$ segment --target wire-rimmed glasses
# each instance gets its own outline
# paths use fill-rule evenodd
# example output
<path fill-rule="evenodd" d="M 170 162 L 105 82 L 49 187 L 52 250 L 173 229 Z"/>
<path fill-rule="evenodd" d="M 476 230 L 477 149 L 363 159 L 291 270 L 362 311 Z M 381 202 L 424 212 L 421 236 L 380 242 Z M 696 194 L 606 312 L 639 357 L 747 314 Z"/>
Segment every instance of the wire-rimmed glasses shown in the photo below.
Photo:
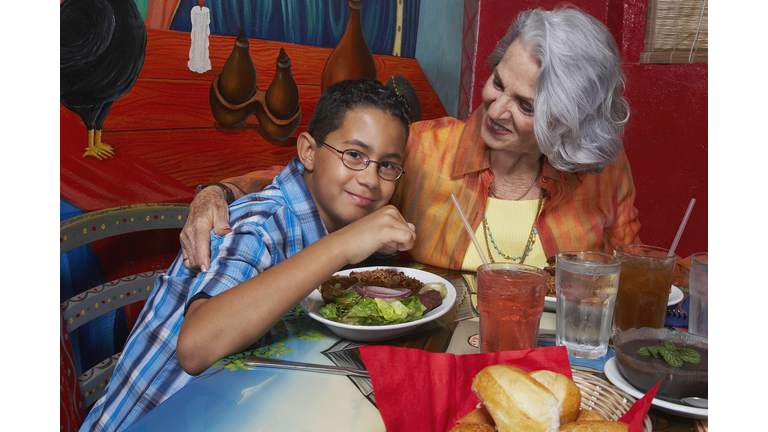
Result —
<path fill-rule="evenodd" d="M 382 162 L 372 160 L 364 153 L 358 150 L 352 149 L 348 149 L 343 151 L 339 150 L 320 140 L 315 138 L 316 141 L 341 154 L 342 163 L 348 168 L 357 171 L 361 171 L 367 168 L 371 161 L 378 165 L 377 172 L 380 178 L 390 181 L 394 181 L 400 178 L 404 171 L 401 165 L 391 162 L 386 161 Z"/>

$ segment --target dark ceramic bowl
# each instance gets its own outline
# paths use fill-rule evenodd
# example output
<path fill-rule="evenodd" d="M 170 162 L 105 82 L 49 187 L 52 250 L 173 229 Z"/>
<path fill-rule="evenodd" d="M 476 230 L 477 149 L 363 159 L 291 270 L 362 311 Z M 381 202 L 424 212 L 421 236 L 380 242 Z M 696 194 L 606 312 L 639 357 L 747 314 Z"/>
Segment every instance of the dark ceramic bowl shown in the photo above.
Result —
<path fill-rule="evenodd" d="M 681 397 L 708 397 L 708 344 L 706 338 L 678 330 L 642 328 L 617 333 L 614 339 L 614 347 L 619 371 L 628 382 L 640 391 L 647 392 L 661 380 L 656 397 L 678 403 Z M 690 348 L 699 351 L 702 358 L 700 363 L 696 365 L 686 363 L 681 367 L 673 367 L 663 359 L 657 359 L 652 356 L 643 356 L 636 353 L 641 346 L 659 346 L 662 341 L 672 341 L 677 348 Z"/>

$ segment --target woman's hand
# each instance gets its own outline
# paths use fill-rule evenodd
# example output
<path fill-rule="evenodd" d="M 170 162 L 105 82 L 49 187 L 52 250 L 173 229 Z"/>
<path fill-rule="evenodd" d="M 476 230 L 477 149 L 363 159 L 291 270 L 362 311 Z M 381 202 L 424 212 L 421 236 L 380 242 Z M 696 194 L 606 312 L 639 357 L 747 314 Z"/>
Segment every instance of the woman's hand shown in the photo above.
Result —
<path fill-rule="evenodd" d="M 213 229 L 215 234 L 222 236 L 232 231 L 229 222 L 229 211 L 224 192 L 218 187 L 207 187 L 199 192 L 194 198 L 190 206 L 190 214 L 180 235 L 180 239 L 184 261 L 184 266 L 189 269 L 201 269 L 205 272 L 210 266 L 210 230 Z"/>

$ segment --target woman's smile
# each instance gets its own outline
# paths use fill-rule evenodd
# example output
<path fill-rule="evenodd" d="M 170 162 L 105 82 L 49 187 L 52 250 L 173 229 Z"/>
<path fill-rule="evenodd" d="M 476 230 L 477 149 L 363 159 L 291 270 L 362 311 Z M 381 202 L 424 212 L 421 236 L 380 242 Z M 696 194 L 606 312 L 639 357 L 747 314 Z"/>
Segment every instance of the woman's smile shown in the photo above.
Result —
<path fill-rule="evenodd" d="M 504 127 L 493 121 L 490 117 L 491 116 L 486 116 L 486 125 L 491 132 L 495 134 L 500 135 L 511 133 L 512 133 L 510 130 Z"/>

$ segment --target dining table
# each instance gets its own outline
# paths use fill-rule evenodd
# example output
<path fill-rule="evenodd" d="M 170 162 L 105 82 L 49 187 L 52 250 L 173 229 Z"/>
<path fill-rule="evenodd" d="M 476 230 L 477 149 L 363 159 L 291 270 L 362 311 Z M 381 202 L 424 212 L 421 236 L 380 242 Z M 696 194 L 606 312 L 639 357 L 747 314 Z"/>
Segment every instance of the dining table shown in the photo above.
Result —
<path fill-rule="evenodd" d="M 385 345 L 424 350 L 428 352 L 462 354 L 479 353 L 477 331 L 476 291 L 472 282 L 474 273 L 439 268 L 403 259 L 376 260 L 376 265 L 413 268 L 428 272 L 447 280 L 456 290 L 456 300 L 452 309 L 440 318 L 424 324 L 411 333 L 388 340 L 372 342 L 359 342 L 341 338 L 320 322 L 312 318 L 298 305 L 291 310 L 252 346 L 243 351 L 221 359 L 129 427 L 128 432 L 155 431 L 336 431 L 386 431 L 385 424 L 377 407 L 374 389 L 370 377 L 322 373 L 309 371 L 247 365 L 246 361 L 250 356 L 366 370 L 359 348 L 365 345 Z M 707 431 L 707 420 L 684 417 L 652 407 L 648 413 L 654 431 Z M 605 361 L 584 362 L 570 357 L 572 368 L 606 381 L 606 385 L 610 386 L 604 370 Z M 555 313 L 548 311 L 543 314 L 539 337 L 539 346 L 554 345 Z"/>

